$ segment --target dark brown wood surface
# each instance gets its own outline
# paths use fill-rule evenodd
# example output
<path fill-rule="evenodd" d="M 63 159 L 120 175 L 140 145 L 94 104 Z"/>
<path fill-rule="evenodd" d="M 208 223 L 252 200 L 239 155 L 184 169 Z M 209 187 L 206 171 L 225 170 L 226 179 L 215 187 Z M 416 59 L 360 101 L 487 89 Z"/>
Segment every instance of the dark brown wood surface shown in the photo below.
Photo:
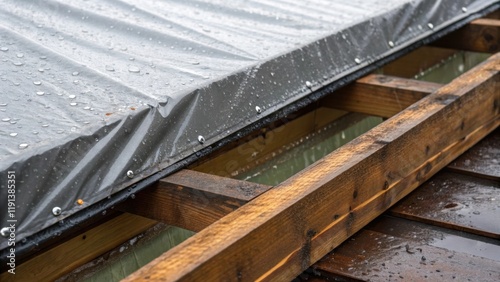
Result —
<path fill-rule="evenodd" d="M 437 90 L 442 85 L 434 83 L 377 74 L 372 74 L 358 80 L 354 83 L 335 92 L 331 95 L 327 96 L 321 103 L 322 105 L 346 111 L 362 113 L 370 115 L 388 118 L 398 113 L 427 95 Z"/>
<path fill-rule="evenodd" d="M 193 231 L 199 231 L 271 188 L 267 186 L 198 172 L 190 170 L 183 170 L 161 180 L 153 186 L 139 193 L 132 199 L 117 207 L 121 210 Z"/>

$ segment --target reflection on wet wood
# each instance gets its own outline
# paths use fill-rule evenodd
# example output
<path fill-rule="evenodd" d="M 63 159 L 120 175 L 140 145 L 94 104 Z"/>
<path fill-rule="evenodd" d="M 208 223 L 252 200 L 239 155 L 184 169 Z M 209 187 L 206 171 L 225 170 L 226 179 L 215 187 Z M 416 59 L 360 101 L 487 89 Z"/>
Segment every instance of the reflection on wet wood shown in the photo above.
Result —
<path fill-rule="evenodd" d="M 478 177 L 500 181 L 500 129 L 498 129 L 469 150 L 448 166 L 449 170 L 465 174 L 469 174 Z"/>
<path fill-rule="evenodd" d="M 448 172 L 441 172 L 391 209 L 390 213 L 394 215 L 399 216 L 453 229 L 465 231 L 472 233 L 495 238 L 500 238 L 500 230 L 498 204 L 500 200 L 500 183 L 495 181 L 485 180 Z"/>
<path fill-rule="evenodd" d="M 495 240 L 477 241 L 482 239 L 478 236 L 469 237 L 460 235 L 461 233 L 397 218 L 383 217 L 376 222 L 370 225 L 345 242 L 333 252 L 326 256 L 313 266 L 312 271 L 324 277 L 336 278 L 341 281 L 356 279 L 363 281 L 388 281 L 393 280 L 420 281 L 426 279 L 430 281 L 446 280 L 471 281 L 497 281 L 500 277 L 499 258 L 500 244 Z M 457 248 L 448 248 L 443 242 L 451 239 Z M 467 248 L 459 249 L 462 245 L 467 245 L 470 240 L 476 243 Z M 485 249 L 492 250 L 483 256 Z"/>

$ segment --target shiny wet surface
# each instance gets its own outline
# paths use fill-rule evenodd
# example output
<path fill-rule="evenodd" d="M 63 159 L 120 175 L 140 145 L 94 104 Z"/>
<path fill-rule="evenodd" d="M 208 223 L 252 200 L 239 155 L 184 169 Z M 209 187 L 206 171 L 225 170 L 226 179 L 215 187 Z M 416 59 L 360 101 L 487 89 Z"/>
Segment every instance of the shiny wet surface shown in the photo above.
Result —
<path fill-rule="evenodd" d="M 500 281 L 500 192 L 499 169 L 500 130 L 497 130 L 484 139 L 406 197 L 385 213 L 316 263 L 295 280 L 301 281 L 468 281 Z"/>

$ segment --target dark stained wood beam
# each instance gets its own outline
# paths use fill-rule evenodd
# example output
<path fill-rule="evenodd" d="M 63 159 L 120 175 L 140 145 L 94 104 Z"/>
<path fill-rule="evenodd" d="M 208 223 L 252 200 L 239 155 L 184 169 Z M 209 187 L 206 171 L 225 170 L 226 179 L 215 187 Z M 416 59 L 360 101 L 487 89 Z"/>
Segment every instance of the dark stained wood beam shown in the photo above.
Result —
<path fill-rule="evenodd" d="M 272 187 L 208 174 L 190 170 L 183 170 L 163 179 L 151 187 L 139 193 L 133 198 L 118 207 L 120 210 L 197 232 L 205 228 L 214 222 L 271 188 Z"/>
<path fill-rule="evenodd" d="M 435 46 L 446 48 L 458 49 L 468 51 L 490 53 L 495 53 L 500 51 L 500 20 L 498 19 L 481 18 L 473 21 L 464 27 L 456 31 L 449 34 L 435 42 L 432 44 Z"/>
<path fill-rule="evenodd" d="M 387 118 L 391 117 L 431 93 L 443 86 L 440 84 L 396 77 L 377 74 L 373 74 L 364 77 L 356 81 L 356 82 L 333 93 L 320 102 L 324 106 L 352 112 L 364 113 L 365 114 Z"/>
<path fill-rule="evenodd" d="M 124 281 L 197 281 L 218 280 L 231 281 L 270 280 L 290 280 L 341 243 L 414 189 L 497 127 L 500 123 L 500 53 L 482 64 L 363 135 L 337 150 L 303 171 L 216 222 L 128 277 Z"/>

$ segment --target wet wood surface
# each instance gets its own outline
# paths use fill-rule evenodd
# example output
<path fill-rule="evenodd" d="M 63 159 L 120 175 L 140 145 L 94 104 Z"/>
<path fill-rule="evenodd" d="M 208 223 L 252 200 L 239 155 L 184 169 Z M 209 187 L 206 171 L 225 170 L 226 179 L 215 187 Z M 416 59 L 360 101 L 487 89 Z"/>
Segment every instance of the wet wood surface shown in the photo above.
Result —
<path fill-rule="evenodd" d="M 490 179 L 500 181 L 500 129 L 498 129 L 481 141 L 479 145 L 472 148 L 451 163 L 448 167 L 449 170 L 465 174 L 469 174 L 477 177 Z"/>
<path fill-rule="evenodd" d="M 388 212 L 364 228 L 354 236 L 323 258 L 300 276 L 295 281 L 366 281 L 419 281 L 423 280 L 436 281 L 500 281 L 500 186 L 500 182 L 490 177 L 481 177 L 484 172 L 492 173 L 488 165 L 495 165 L 498 158 L 494 153 L 500 148 L 498 128 L 451 164 L 459 168 L 467 161 L 467 167 L 476 167 L 479 176 L 472 176 L 466 171 L 444 169 L 397 204 Z"/>

